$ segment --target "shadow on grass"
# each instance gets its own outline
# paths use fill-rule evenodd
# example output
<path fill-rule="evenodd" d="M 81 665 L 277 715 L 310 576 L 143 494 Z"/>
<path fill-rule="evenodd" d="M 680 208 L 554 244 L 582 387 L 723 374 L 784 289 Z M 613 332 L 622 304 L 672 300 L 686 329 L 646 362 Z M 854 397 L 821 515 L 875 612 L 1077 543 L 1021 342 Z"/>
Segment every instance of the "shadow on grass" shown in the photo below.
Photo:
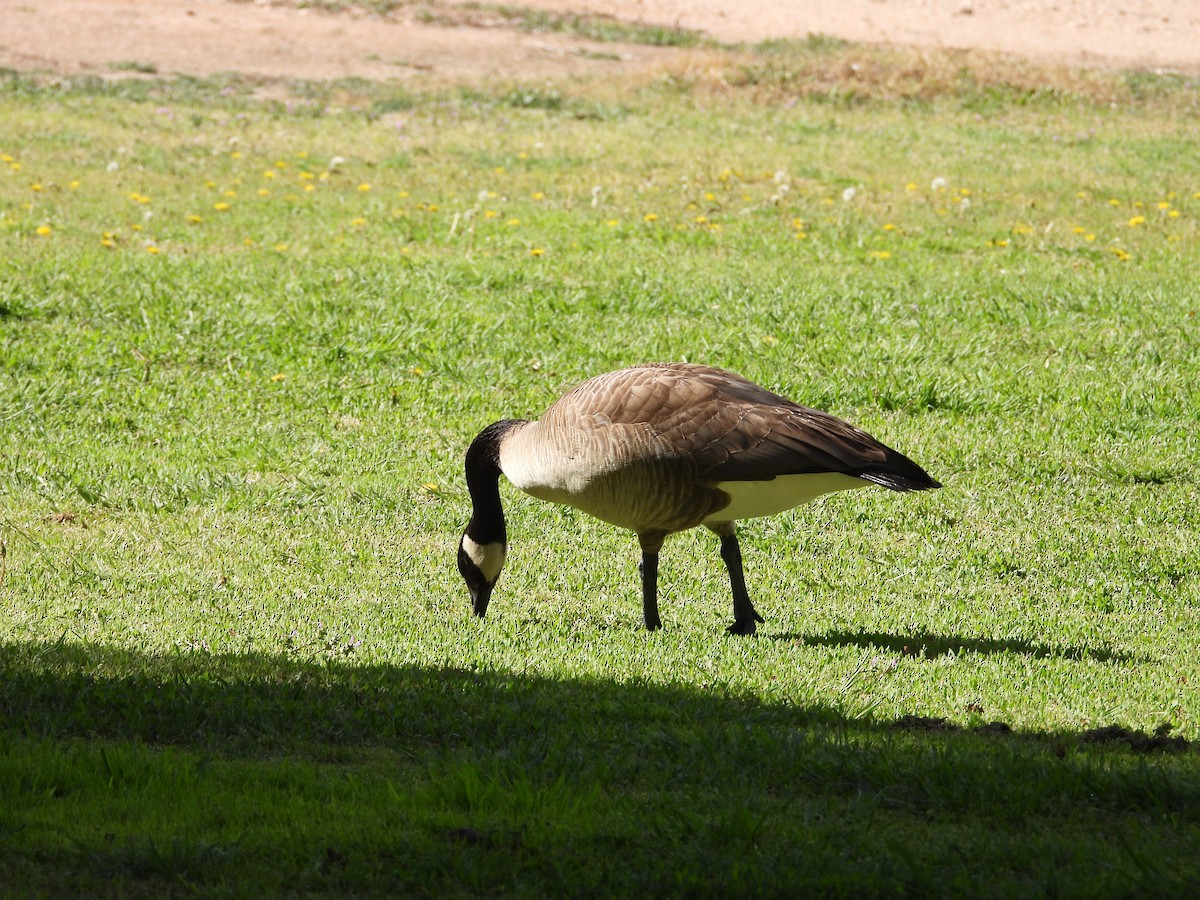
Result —
<path fill-rule="evenodd" d="M 1082 734 L 1013 735 L 999 730 L 931 727 L 938 720 L 857 721 L 818 701 L 802 707 L 695 686 L 535 677 L 504 670 L 309 662 L 259 655 L 153 657 L 112 648 L 26 643 L 0 647 L 0 804 L 0 835 L 17 836 L 26 848 L 0 865 L 0 877 L 36 892 L 91 888 L 115 876 L 119 890 L 137 893 L 171 878 L 207 888 L 239 880 L 252 894 L 281 891 L 565 895 L 639 893 L 698 896 L 797 891 L 950 894 L 969 890 L 1003 873 L 1014 888 L 1043 894 L 1066 883 L 1093 895 L 1150 883 L 1169 893 L 1200 883 L 1200 783 L 1194 753 L 1137 755 L 1125 744 L 1095 745 Z M 45 842 L 28 823 L 91 791 L 133 823 L 156 803 L 167 802 L 178 831 L 115 842 L 107 825 L 67 819 L 58 826 L 73 835 L 68 850 Z M 289 865 L 299 874 L 289 882 L 272 881 Z M 45 872 L 62 870 L 75 881 L 46 880 Z M 224 841 L 232 822 L 243 836 Z M 1053 859 L 1045 873 L 1031 859 Z M 164 757 L 185 761 L 169 772 Z"/>
<path fill-rule="evenodd" d="M 787 633 L 771 636 L 776 640 L 800 642 L 812 646 L 857 646 L 863 648 L 877 648 L 907 655 L 933 657 L 962 653 L 972 653 L 984 655 L 1011 654 L 1040 658 L 1051 658 L 1073 660 L 1092 659 L 1103 662 L 1128 662 L 1137 659 L 1131 655 L 1102 648 L 1067 646 L 1053 646 L 1016 639 L 973 638 L 954 635 L 940 635 L 923 632 L 900 635 L 879 632 L 851 631 L 832 631 L 822 635 Z"/>

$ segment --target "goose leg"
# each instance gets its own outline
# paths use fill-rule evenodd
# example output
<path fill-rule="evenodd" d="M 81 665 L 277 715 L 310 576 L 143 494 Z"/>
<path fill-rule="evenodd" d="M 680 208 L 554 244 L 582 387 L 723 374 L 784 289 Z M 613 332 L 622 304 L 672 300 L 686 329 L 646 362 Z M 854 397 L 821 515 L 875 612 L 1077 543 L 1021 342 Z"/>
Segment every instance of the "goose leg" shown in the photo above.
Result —
<path fill-rule="evenodd" d="M 730 634 L 753 635 L 756 631 L 756 623 L 764 621 L 754 607 L 749 597 L 745 582 L 739 543 L 731 522 L 727 529 L 722 528 L 718 533 L 721 540 L 721 556 L 728 570 L 732 590 L 735 621 L 727 630 Z"/>
<path fill-rule="evenodd" d="M 641 575 L 643 596 L 643 615 L 645 628 L 650 631 L 658 630 L 663 627 L 658 613 L 657 590 L 659 553 L 666 534 L 656 532 L 638 533 L 642 557 L 638 567 Z"/>
<path fill-rule="evenodd" d="M 659 615 L 657 601 L 657 578 L 659 557 L 657 553 L 643 552 L 642 558 L 639 564 L 639 570 L 642 580 L 644 619 L 645 628 L 651 631 L 661 629 L 662 625 Z"/>

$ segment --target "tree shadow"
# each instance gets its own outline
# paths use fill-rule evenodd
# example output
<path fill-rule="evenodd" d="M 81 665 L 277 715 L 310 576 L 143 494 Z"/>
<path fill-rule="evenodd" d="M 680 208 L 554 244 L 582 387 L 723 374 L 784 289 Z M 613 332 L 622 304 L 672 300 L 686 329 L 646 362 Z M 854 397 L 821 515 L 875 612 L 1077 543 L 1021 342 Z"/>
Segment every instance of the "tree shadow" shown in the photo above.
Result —
<path fill-rule="evenodd" d="M 1155 768 L 1129 766 L 1129 742 L 1090 743 L 1085 733 L 1012 733 L 1005 727 L 964 728 L 917 714 L 893 721 L 849 717 L 830 702 L 766 700 L 728 687 L 534 676 L 501 669 L 302 660 L 271 655 L 147 654 L 59 642 L 0 645 L 0 772 L 19 773 L 0 792 L 0 837 L 31 834 L 43 806 L 89 789 L 68 763 L 92 766 L 108 804 L 141 805 L 164 777 L 153 760 L 183 753 L 189 772 L 213 771 L 204 760 L 219 759 L 239 778 L 279 788 L 250 821 L 291 820 L 291 795 L 313 769 L 346 771 L 318 793 L 337 799 L 334 810 L 355 807 L 355 783 L 366 780 L 392 795 L 358 811 L 355 830 L 325 820 L 279 830 L 290 844 L 256 850 L 310 859 L 288 891 L 488 895 L 516 891 L 535 895 L 660 893 L 667 895 L 914 893 L 946 876 L 947 891 L 1046 853 L 1045 832 L 1067 828 L 1071 839 L 1054 845 L 1058 872 L 1096 888 L 1096 871 L 1126 878 L 1131 864 L 1114 831 L 1131 814 L 1146 841 L 1176 840 L 1179 858 L 1199 859 L 1200 790 L 1190 746 L 1160 746 Z M 183 838 L 113 848 L 111 834 L 75 833 L 73 851 L 31 841 L 28 859 L 102 879 L 115 867 L 132 893 L 145 892 L 144 868 L 214 883 L 233 877 L 225 848 L 207 842 L 208 807 L 238 808 L 228 786 L 214 776 L 191 775 L 176 815 Z M 1182 877 L 1152 859 L 1143 870 L 1171 889 Z M 1189 823 L 1188 840 L 1172 838 L 1180 822 Z"/>
<path fill-rule="evenodd" d="M 834 630 L 821 634 L 810 634 L 791 632 L 769 636 L 775 640 L 796 642 L 812 646 L 854 646 L 885 650 L 905 655 L 935 657 L 964 653 L 974 653 L 983 655 L 1012 654 L 1032 657 L 1074 660 L 1092 659 L 1103 662 L 1124 662 L 1137 661 L 1138 657 L 1123 652 L 1088 646 L 1056 646 L 1032 642 L 1021 639 L 997 639 L 915 632 L 901 635 L 882 632 Z"/>

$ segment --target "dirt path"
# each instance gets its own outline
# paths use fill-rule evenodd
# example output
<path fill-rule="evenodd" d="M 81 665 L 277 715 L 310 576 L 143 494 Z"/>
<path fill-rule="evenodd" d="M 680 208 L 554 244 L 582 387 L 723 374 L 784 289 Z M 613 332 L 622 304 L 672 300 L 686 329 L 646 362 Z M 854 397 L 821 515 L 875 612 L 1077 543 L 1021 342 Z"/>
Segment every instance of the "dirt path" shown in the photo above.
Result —
<path fill-rule="evenodd" d="M 135 71 L 204 75 L 232 71 L 268 77 L 395 79 L 425 72 L 448 77 L 543 76 L 651 67 L 685 51 L 630 44 L 596 44 L 568 34 L 529 34 L 501 24 L 500 18 L 474 12 L 463 17 L 467 24 L 439 25 L 419 21 L 416 7 L 403 7 L 387 19 L 360 13 L 326 13 L 285 5 L 207 0 L 0 0 L 0 67 L 68 74 L 90 73 L 108 76 Z M 770 37 L 804 37 L 813 32 L 862 41 L 933 47 L 978 48 L 1073 64 L 1172 69 L 1200 73 L 1200 3 L 1195 0 L 517 0 L 520 6 L 606 15 L 631 23 L 676 26 L 696 30 L 724 41 L 755 41 Z M 426 2 L 424 9 L 451 9 L 452 2 Z"/>

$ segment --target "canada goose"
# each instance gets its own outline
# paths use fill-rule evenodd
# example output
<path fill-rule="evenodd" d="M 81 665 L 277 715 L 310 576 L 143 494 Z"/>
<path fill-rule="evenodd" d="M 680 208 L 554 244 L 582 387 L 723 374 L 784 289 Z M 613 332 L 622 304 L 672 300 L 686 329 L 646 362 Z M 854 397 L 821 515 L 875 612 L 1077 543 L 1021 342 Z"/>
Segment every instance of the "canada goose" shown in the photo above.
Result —
<path fill-rule="evenodd" d="M 465 456 L 465 476 L 474 509 L 457 552 L 458 568 L 469 589 L 476 616 L 483 617 L 505 561 L 508 540 L 497 480 L 502 473 L 518 488 L 539 499 L 568 504 L 605 521 L 635 531 L 640 544 L 645 628 L 661 628 L 657 599 L 658 556 L 665 537 L 703 524 L 717 534 L 732 586 L 734 621 L 728 632 L 753 635 L 762 619 L 748 598 L 735 520 L 777 514 L 831 492 L 877 484 L 901 492 L 941 487 L 922 468 L 863 431 L 827 413 L 800 406 L 733 373 L 697 364 L 643 364 L 592 378 L 572 389 L 549 407 L 539 421 L 503 420 L 486 427 L 472 442 Z"/>

